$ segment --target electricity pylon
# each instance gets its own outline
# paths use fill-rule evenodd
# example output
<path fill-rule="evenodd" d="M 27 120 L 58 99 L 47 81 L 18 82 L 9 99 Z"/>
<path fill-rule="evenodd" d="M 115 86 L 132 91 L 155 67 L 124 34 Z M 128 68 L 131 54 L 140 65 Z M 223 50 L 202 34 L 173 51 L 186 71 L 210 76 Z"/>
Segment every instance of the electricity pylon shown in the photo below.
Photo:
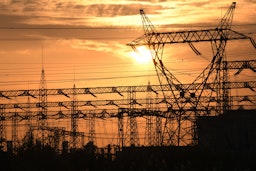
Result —
<path fill-rule="evenodd" d="M 186 145 L 196 143 L 196 130 L 195 121 L 197 116 L 210 114 L 207 111 L 210 105 L 210 101 L 204 101 L 200 98 L 204 96 L 213 97 L 217 99 L 215 103 L 214 112 L 217 116 L 230 108 L 230 84 L 227 70 L 225 49 L 228 40 L 250 39 L 252 44 L 256 49 L 256 44 L 253 39 L 241 33 L 235 31 L 231 29 L 236 2 L 233 2 L 222 19 L 217 27 L 213 29 L 188 31 L 168 32 L 158 32 L 154 26 L 146 15 L 143 10 L 140 10 L 144 32 L 144 34 L 127 45 L 132 47 L 136 51 L 136 47 L 141 46 L 147 46 L 151 53 L 154 65 L 159 82 L 162 88 L 167 84 L 170 91 L 162 91 L 165 98 L 171 100 L 166 104 L 169 115 L 165 123 L 164 138 L 163 143 L 166 145 Z M 162 60 L 164 48 L 166 44 L 187 43 L 197 55 L 201 54 L 193 45 L 194 42 L 211 42 L 213 57 L 210 63 L 196 79 L 189 86 L 185 87 L 167 68 Z M 215 86 L 208 90 L 207 85 L 212 82 Z M 195 88 L 195 84 L 199 85 Z"/>
<path fill-rule="evenodd" d="M 47 91 L 45 75 L 44 68 L 42 68 L 40 84 L 39 91 L 39 109 L 38 120 L 39 136 L 41 140 L 42 145 L 46 145 L 47 141 L 46 143 L 45 127 L 49 126 L 48 125 L 47 120 Z"/>
<path fill-rule="evenodd" d="M 77 104 L 77 99 L 76 95 L 77 97 L 75 90 L 75 85 L 74 83 L 73 89 L 73 93 L 71 109 L 71 135 L 72 133 L 71 140 L 71 144 L 72 148 L 76 148 L 78 143 L 78 138 L 76 134 L 77 134 L 78 125 L 77 124 L 78 115 Z"/>

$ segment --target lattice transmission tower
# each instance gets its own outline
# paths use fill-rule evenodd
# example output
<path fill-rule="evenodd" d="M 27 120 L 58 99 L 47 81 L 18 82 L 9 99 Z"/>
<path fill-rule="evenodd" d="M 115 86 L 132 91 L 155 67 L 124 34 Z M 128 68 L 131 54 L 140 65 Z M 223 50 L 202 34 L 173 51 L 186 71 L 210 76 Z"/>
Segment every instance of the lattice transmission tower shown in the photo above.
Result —
<path fill-rule="evenodd" d="M 42 68 L 41 75 L 39 91 L 39 108 L 38 121 L 39 137 L 43 146 L 44 145 L 48 142 L 46 142 L 46 137 L 47 137 L 45 129 L 48 125 L 47 118 L 47 86 L 46 81 L 44 68 Z"/>
<path fill-rule="evenodd" d="M 167 110 L 167 117 L 164 128 L 163 144 L 168 145 L 187 145 L 196 143 L 196 127 L 195 122 L 197 117 L 201 115 L 219 115 L 231 108 L 230 93 L 231 84 L 229 79 L 227 62 L 225 50 L 227 41 L 234 40 L 249 39 L 256 49 L 256 44 L 252 38 L 244 34 L 238 32 L 231 29 L 236 3 L 233 2 L 225 14 L 216 28 L 211 29 L 187 31 L 167 32 L 158 32 L 153 25 L 142 9 L 140 11 L 144 33 L 144 34 L 127 45 L 132 47 L 136 51 L 138 46 L 147 46 L 151 53 L 157 76 L 162 89 L 166 89 L 165 85 L 168 85 L 168 91 L 162 91 L 165 98 L 169 100 L 166 104 Z M 189 85 L 182 84 L 177 78 L 165 65 L 162 59 L 165 45 L 170 44 L 187 43 L 197 55 L 201 55 L 201 54 L 192 43 L 196 43 L 199 42 L 210 42 L 212 48 L 213 56 L 209 64 L 195 80 Z M 202 97 L 207 97 L 215 99 L 214 102 L 202 100 Z M 211 87 L 206 87 L 211 84 Z"/>

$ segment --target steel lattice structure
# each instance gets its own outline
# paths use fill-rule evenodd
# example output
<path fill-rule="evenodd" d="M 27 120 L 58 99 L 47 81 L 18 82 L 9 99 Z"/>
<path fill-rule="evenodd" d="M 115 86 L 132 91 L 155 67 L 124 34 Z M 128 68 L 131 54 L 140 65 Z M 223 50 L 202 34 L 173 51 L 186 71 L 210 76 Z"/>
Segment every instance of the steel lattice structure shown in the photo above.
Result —
<path fill-rule="evenodd" d="M 246 35 L 233 30 L 231 28 L 236 3 L 233 2 L 221 20 L 218 26 L 213 29 L 188 31 L 168 32 L 158 32 L 154 26 L 146 15 L 143 10 L 140 10 L 144 32 L 143 36 L 136 39 L 127 45 L 132 47 L 136 52 L 136 47 L 141 46 L 146 46 L 150 49 L 153 61 L 160 85 L 168 85 L 169 91 L 163 91 L 164 97 L 174 99 L 171 103 L 166 104 L 170 112 L 169 123 L 166 123 L 165 132 L 167 135 L 164 143 L 167 145 L 182 145 L 195 144 L 197 139 L 195 121 L 197 116 L 200 116 L 200 109 L 209 107 L 211 103 L 201 100 L 201 97 L 205 96 L 214 97 L 218 100 L 215 106 L 215 111 L 216 115 L 222 114 L 225 111 L 231 109 L 230 93 L 230 82 L 228 74 L 227 58 L 225 52 L 227 41 L 245 39 L 249 39 L 256 49 L 256 44 L 252 38 Z M 212 48 L 213 56 L 211 61 L 207 67 L 203 71 L 187 88 L 180 86 L 182 83 L 178 80 L 174 74 L 169 71 L 162 60 L 164 48 L 166 44 L 187 43 L 198 56 L 201 53 L 196 49 L 192 43 L 196 43 L 197 42 L 210 42 Z M 210 91 L 205 87 L 210 83 L 214 83 L 214 87 Z M 194 97 L 185 103 L 183 99 L 187 97 Z M 195 110 L 188 111 L 183 109 L 187 107 L 187 106 Z M 183 117 L 191 118 L 191 120 L 184 120 Z M 198 87 L 194 89 L 196 83 Z"/>
<path fill-rule="evenodd" d="M 209 116 L 222 114 L 226 110 L 234 110 L 255 109 L 256 99 L 256 94 L 245 93 L 242 95 L 231 94 L 230 90 L 239 90 L 248 92 L 255 92 L 256 85 L 256 81 L 252 80 L 246 81 L 230 81 L 228 71 L 233 71 L 235 75 L 239 75 L 244 69 L 256 72 L 256 60 L 240 61 L 227 61 L 225 51 L 227 41 L 234 40 L 249 39 L 255 48 L 256 45 L 253 39 L 241 33 L 235 31 L 231 29 L 232 20 L 235 7 L 235 3 L 232 4 L 218 26 L 214 29 L 171 32 L 158 32 L 142 10 L 139 11 L 142 17 L 144 32 L 142 36 L 128 44 L 134 49 L 138 46 L 148 46 L 151 51 L 155 68 L 159 81 L 159 85 L 122 86 L 104 87 L 95 87 L 77 88 L 74 84 L 73 88 L 68 88 L 50 89 L 46 87 L 46 82 L 44 70 L 42 70 L 41 79 L 39 89 L 17 90 L 0 90 L 0 145 L 4 146 L 8 139 L 6 132 L 7 127 L 11 127 L 12 133 L 11 141 L 15 141 L 15 146 L 19 145 L 20 126 L 26 127 L 25 134 L 22 140 L 24 142 L 28 142 L 33 133 L 38 136 L 42 143 L 51 145 L 56 148 L 61 148 L 61 141 L 70 141 L 70 148 L 78 148 L 83 146 L 85 141 L 96 141 L 98 137 L 97 121 L 105 123 L 110 120 L 115 124 L 115 134 L 112 143 L 118 147 L 147 145 L 145 146 L 182 145 L 195 144 L 197 139 L 195 123 L 196 117 L 204 115 Z M 206 68 L 196 78 L 192 83 L 183 83 L 176 78 L 174 74 L 169 71 L 162 60 L 164 48 L 166 44 L 170 44 L 187 43 L 198 56 L 200 53 L 192 43 L 198 42 L 210 42 L 213 53 L 213 58 Z M 50 123 L 57 123 L 68 123 L 68 125 L 54 125 L 50 126 Z M 79 129 L 84 126 L 88 126 L 88 131 L 84 132 Z M 13 101 L 20 98 L 22 102 Z"/>
<path fill-rule="evenodd" d="M 30 92 L 35 92 L 35 90 L 24 90 L 2 91 L 2 94 L 9 95 L 14 95 L 14 92 L 19 92 L 13 98 L 24 98 L 24 96 L 18 96 L 24 92 L 28 92 L 25 97 L 29 101 L 22 103 L 3 103 L 0 105 L 1 113 L 1 128 L 2 131 L 1 138 L 6 139 L 4 128 L 5 124 L 9 121 L 15 121 L 17 125 L 12 125 L 16 130 L 20 123 L 24 123 L 25 122 L 28 127 L 26 137 L 30 136 L 29 132 L 34 132 L 39 129 L 42 129 L 50 139 L 48 138 L 48 143 L 60 148 L 59 141 L 55 142 L 53 135 L 64 137 L 71 136 L 70 141 L 75 140 L 71 146 L 79 147 L 82 142 L 81 136 L 94 141 L 97 133 L 93 125 L 95 126 L 95 122 L 91 122 L 96 119 L 105 120 L 115 118 L 117 119 L 118 127 L 117 144 L 119 147 L 132 145 L 130 144 L 139 145 L 138 133 L 133 126 L 137 122 L 137 118 L 144 117 L 146 123 L 150 117 L 152 122 L 148 122 L 145 129 L 153 131 L 151 134 L 145 130 L 145 141 L 139 143 L 151 145 L 163 145 L 163 134 L 162 121 L 169 117 L 169 113 L 166 109 L 165 104 L 173 102 L 173 99 L 162 97 L 164 96 L 157 97 L 162 93 L 161 85 L 141 85 L 143 86 L 126 87 L 122 86 L 122 96 L 118 94 L 117 95 L 120 99 L 98 100 L 95 96 L 99 96 L 102 94 L 109 94 L 109 90 L 107 87 L 87 88 L 82 88 L 83 89 L 93 89 L 95 94 L 92 99 L 88 100 L 80 100 L 73 97 L 75 92 L 79 92 L 81 88 L 60 89 L 46 89 L 47 92 L 69 92 L 73 94 L 61 95 L 65 98 L 58 101 L 47 101 L 46 105 L 48 110 L 47 115 L 39 110 L 41 107 L 39 101 L 38 103 L 39 96 L 31 96 Z M 249 109 L 253 108 L 256 102 L 256 95 L 245 95 L 243 96 L 232 96 L 230 100 L 239 105 L 232 105 L 232 109 Z M 43 120 L 63 122 L 66 120 L 70 120 L 72 126 L 70 131 L 63 129 L 65 128 L 43 127 L 39 128 L 32 125 L 32 123 L 43 119 Z M 253 92 L 256 87 L 256 82 L 232 82 L 231 87 L 235 89 L 245 89 Z M 88 135 L 84 135 L 74 128 L 79 127 L 78 122 L 82 120 L 88 121 L 91 130 Z M 201 109 L 200 112 L 209 114 L 214 112 L 214 105 L 207 108 Z M 209 96 L 200 98 L 204 101 L 208 101 L 215 104 L 217 100 L 215 97 L 207 97 Z M 133 118 L 133 123 L 124 123 L 126 117 L 128 121 L 131 117 Z M 143 97 L 136 97 L 128 94 L 139 94 L 144 93 Z M 8 102 L 11 98 L 6 96 L 1 99 Z M 46 97 L 53 97 L 60 96 L 59 94 L 49 95 L 48 93 Z M 212 89 L 215 85 L 209 84 L 207 89 Z M 180 87 L 187 87 L 190 85 L 185 84 L 181 84 Z M 191 108 L 186 108 L 185 111 L 191 111 Z M 186 98 L 183 103 L 191 99 L 190 98 Z M 167 91 L 169 85 L 165 85 Z M 82 94 L 82 96 L 88 96 L 88 94 Z M 115 89 L 120 89 L 120 87 L 115 87 Z M 185 117 L 182 119 L 191 119 Z M 125 125 L 127 130 L 123 129 Z M 133 138 L 133 134 L 137 135 Z M 150 97 L 147 95 L 151 93 Z M 130 130 L 131 126 L 133 131 Z M 28 130 L 33 127 L 30 131 Z"/>

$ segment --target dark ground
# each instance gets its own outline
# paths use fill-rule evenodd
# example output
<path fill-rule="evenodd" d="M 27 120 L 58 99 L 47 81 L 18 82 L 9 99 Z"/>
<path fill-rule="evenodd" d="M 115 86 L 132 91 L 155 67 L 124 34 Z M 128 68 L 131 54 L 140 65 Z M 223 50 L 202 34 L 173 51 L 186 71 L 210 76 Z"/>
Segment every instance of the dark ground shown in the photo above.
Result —
<path fill-rule="evenodd" d="M 16 171 L 32 171 L 36 170 L 43 171 L 89 171 L 93 170 L 106 171 L 120 170 L 156 171 L 215 171 L 249 171 L 256 170 L 255 164 L 256 158 L 255 152 L 249 151 L 218 151 L 212 152 L 194 147 L 133 147 L 125 148 L 120 152 L 116 153 L 114 157 L 110 154 L 106 153 L 104 154 L 96 153 L 95 147 L 86 145 L 83 149 L 76 150 L 66 153 L 62 153 L 56 152 L 53 148 L 45 146 L 35 146 L 28 148 L 22 148 L 18 149 L 16 154 L 9 154 L 5 152 L 1 152 L 0 155 L 1 170 Z"/>

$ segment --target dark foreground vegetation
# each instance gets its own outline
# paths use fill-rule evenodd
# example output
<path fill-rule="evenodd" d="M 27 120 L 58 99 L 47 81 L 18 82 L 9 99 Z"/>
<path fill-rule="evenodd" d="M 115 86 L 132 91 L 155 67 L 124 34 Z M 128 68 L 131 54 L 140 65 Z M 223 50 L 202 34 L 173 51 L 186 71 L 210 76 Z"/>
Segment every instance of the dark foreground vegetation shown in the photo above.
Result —
<path fill-rule="evenodd" d="M 67 153 L 59 152 L 48 146 L 34 145 L 30 147 L 23 147 L 17 150 L 16 154 L 4 152 L 0 152 L 0 160 L 1 166 L 0 170 L 17 171 L 32 171 L 36 170 L 41 171 L 94 171 L 92 170 L 107 171 L 119 170 L 122 171 L 127 170 L 136 171 L 134 170 L 143 171 L 220 171 L 249 171 L 256 170 L 255 163 L 256 160 L 255 153 L 251 151 L 211 152 L 207 150 L 198 149 L 197 147 L 134 147 L 124 148 L 121 153 L 120 151 L 113 155 L 109 153 L 98 152 L 93 144 L 87 144 L 83 149 L 71 150 Z"/>

